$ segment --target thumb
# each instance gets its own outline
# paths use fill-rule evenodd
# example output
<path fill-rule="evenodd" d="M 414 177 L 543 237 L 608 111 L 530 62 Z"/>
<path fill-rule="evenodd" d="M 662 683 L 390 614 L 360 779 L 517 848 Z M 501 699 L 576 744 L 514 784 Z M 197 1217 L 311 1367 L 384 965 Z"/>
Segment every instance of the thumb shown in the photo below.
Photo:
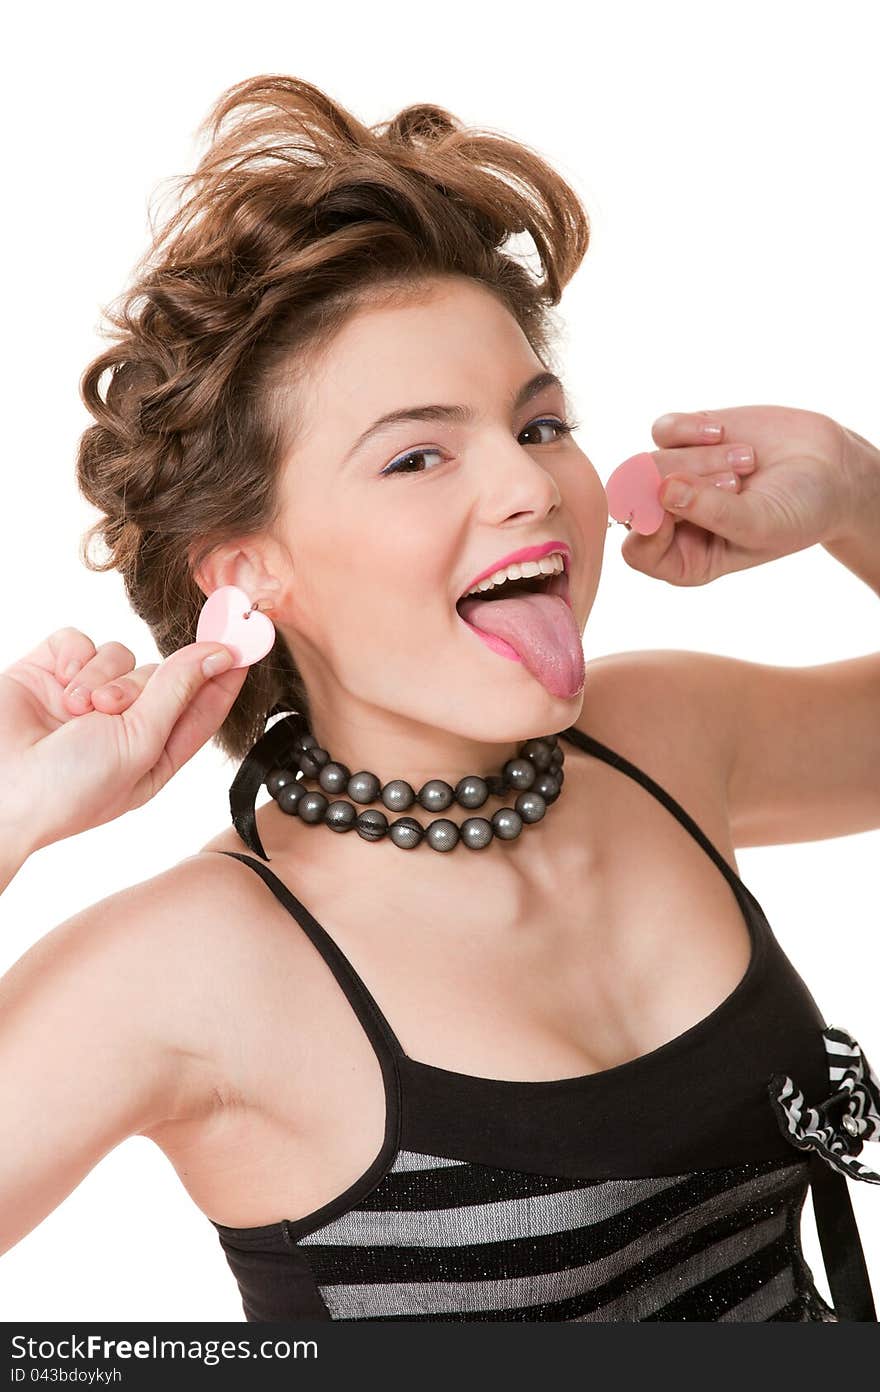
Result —
<path fill-rule="evenodd" d="M 214 734 L 223 722 L 240 691 L 248 671 L 247 667 L 232 668 L 235 658 L 229 648 L 201 642 L 191 644 L 174 652 L 157 666 L 137 699 L 121 716 L 134 763 L 143 771 L 156 770 L 157 778 L 151 787 L 154 794 Z M 222 655 L 227 661 L 217 674 L 206 673 L 202 662 L 215 655 Z"/>
<path fill-rule="evenodd" d="M 742 492 L 732 492 L 717 485 L 711 476 L 696 476 L 684 473 L 666 475 L 658 495 L 661 505 L 675 517 L 682 517 L 705 530 L 729 541 L 743 545 L 754 545 L 762 524 L 763 514 L 758 496 L 744 488 Z"/>

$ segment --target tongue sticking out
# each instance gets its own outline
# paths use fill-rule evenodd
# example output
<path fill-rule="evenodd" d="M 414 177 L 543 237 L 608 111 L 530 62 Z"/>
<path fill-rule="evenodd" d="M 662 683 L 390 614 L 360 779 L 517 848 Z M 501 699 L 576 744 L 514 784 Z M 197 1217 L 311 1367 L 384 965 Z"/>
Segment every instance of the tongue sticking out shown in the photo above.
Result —
<path fill-rule="evenodd" d="M 585 678 L 585 663 L 581 637 L 571 608 L 559 594 L 523 593 L 512 597 L 488 601 L 472 598 L 461 600 L 457 607 L 462 618 L 476 629 L 504 640 L 513 648 L 529 671 L 554 695 L 569 699 L 580 691 Z"/>

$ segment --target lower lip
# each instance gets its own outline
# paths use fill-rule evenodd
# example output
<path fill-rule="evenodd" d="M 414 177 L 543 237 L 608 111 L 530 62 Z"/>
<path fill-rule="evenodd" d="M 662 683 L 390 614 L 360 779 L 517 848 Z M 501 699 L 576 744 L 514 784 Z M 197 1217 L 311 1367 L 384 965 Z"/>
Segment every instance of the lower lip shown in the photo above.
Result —
<path fill-rule="evenodd" d="M 511 645 L 496 635 L 486 633 L 463 620 L 466 626 L 489 648 L 494 652 L 513 661 L 523 664 L 521 657 Z"/>
<path fill-rule="evenodd" d="M 489 649 L 498 654 L 522 665 L 522 659 L 515 649 L 508 643 L 496 635 L 487 633 L 471 624 L 459 614 L 460 621 L 486 645 Z M 571 609 L 569 580 L 567 572 L 563 570 L 555 576 L 547 589 L 547 593 L 560 595 Z"/>

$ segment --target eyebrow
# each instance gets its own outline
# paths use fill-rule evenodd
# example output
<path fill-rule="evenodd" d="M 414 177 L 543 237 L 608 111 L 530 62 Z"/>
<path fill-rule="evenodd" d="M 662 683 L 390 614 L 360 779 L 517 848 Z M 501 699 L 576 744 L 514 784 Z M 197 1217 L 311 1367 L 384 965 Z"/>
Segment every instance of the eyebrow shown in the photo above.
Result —
<path fill-rule="evenodd" d="M 472 408 L 463 405 L 429 404 L 421 406 L 400 408 L 382 415 L 363 431 L 346 454 L 342 463 L 346 463 L 371 437 L 403 421 L 450 421 L 462 424 L 472 422 L 476 413 Z M 564 393 L 563 383 L 557 375 L 548 371 L 542 371 L 518 389 L 509 405 L 513 413 L 548 387 L 557 387 Z"/>

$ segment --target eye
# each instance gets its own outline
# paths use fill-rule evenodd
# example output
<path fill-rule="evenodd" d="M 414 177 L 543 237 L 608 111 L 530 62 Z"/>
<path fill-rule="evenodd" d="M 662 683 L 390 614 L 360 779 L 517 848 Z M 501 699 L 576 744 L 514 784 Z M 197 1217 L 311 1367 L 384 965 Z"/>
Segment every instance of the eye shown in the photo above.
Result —
<path fill-rule="evenodd" d="M 430 455 L 440 455 L 441 451 L 427 448 L 410 452 L 393 461 L 380 472 L 380 477 L 396 473 L 426 472 L 419 469 L 406 467 L 410 461 L 422 459 Z"/>
<path fill-rule="evenodd" d="M 420 468 L 416 465 L 410 466 L 412 461 L 422 460 L 431 455 L 442 456 L 441 450 L 425 448 L 409 452 L 390 462 L 380 473 L 379 477 L 400 473 L 415 473 L 426 472 L 425 468 Z M 527 433 L 542 426 L 556 432 L 555 436 L 548 440 L 527 441 L 524 443 L 543 444 L 552 444 L 578 428 L 576 424 L 555 418 L 541 418 L 531 422 L 520 432 L 520 438 Z"/>
<path fill-rule="evenodd" d="M 562 438 L 578 428 L 575 423 L 561 420 L 555 418 L 549 419 L 542 418 L 529 423 L 521 433 L 521 435 L 540 426 L 548 427 L 557 431 L 556 439 Z M 546 441 L 539 440 L 533 443 L 555 443 L 554 439 Z"/>

